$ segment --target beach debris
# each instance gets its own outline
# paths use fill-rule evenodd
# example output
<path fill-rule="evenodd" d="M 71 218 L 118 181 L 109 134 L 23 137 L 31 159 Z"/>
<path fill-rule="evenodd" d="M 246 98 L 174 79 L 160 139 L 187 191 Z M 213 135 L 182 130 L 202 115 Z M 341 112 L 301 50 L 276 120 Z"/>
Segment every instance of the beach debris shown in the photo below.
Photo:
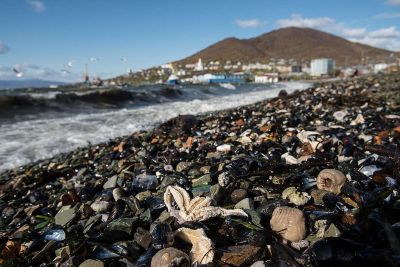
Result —
<path fill-rule="evenodd" d="M 182 227 L 175 232 L 175 236 L 192 245 L 192 248 L 190 252 L 190 256 L 192 263 L 196 263 L 201 265 L 204 264 L 208 264 L 213 262 L 215 252 L 212 241 L 206 236 L 204 229 L 195 229 L 195 230 L 188 228 Z"/>
<path fill-rule="evenodd" d="M 285 239 L 291 241 L 298 241 L 303 239 L 306 234 L 305 219 L 304 215 L 302 211 L 298 209 L 289 207 L 278 207 L 273 211 L 270 223 L 272 230 Z"/>
<path fill-rule="evenodd" d="M 318 174 L 317 179 L 317 185 L 318 189 L 325 190 L 333 193 L 337 195 L 338 194 L 340 193 L 341 187 L 345 184 L 346 180 L 346 176 L 340 171 L 335 169 L 324 169 Z"/>
<path fill-rule="evenodd" d="M 186 190 L 181 187 L 177 186 L 168 186 L 164 194 L 164 201 L 167 208 L 171 215 L 178 219 L 179 222 L 192 221 L 203 221 L 215 217 L 237 216 L 246 217 L 248 216 L 243 210 L 239 209 L 226 209 L 219 207 L 215 207 L 211 206 L 212 199 L 208 197 L 196 197 L 192 199 L 190 197 Z"/>
<path fill-rule="evenodd" d="M 337 111 L 333 113 L 333 117 L 339 122 L 344 122 L 344 119 L 348 114 L 347 110 L 340 110 L 338 111 Z"/>
<path fill-rule="evenodd" d="M 185 253 L 175 248 L 169 247 L 171 248 L 166 248 L 159 251 L 152 257 L 151 263 L 151 267 L 189 267 L 191 266 L 189 256 Z"/>
<path fill-rule="evenodd" d="M 285 199 L 289 200 L 289 202 L 294 204 L 297 206 L 305 205 L 311 198 L 311 197 L 308 193 L 304 192 L 300 192 L 294 187 L 287 187 L 282 193 L 282 198 Z"/>
<path fill-rule="evenodd" d="M 331 82 L 316 82 L 312 88 L 292 93 L 288 90 L 279 97 L 240 107 L 195 116 L 185 115 L 170 120 L 148 131 L 139 131 L 130 135 L 79 148 L 73 151 L 0 173 L 0 266 L 32 266 L 41 265 L 76 266 L 213 266 L 400 266 L 399 223 L 400 136 L 399 95 L 400 81 L 398 73 Z M 170 89 L 160 95 L 170 95 L 176 89 Z M 90 99 L 97 94 L 91 94 L 78 99 Z M 108 103 L 108 93 L 101 98 Z"/>

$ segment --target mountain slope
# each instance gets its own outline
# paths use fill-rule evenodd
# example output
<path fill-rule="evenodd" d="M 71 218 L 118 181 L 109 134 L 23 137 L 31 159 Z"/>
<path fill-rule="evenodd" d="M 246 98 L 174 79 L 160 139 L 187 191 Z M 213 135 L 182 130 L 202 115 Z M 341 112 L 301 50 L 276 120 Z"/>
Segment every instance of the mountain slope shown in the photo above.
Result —
<path fill-rule="evenodd" d="M 214 44 L 189 57 L 177 62 L 182 63 L 195 63 L 200 57 L 204 61 L 219 60 L 223 61 L 230 60 L 238 60 L 246 62 L 253 61 L 266 61 L 272 58 L 279 59 L 279 58 L 300 60 L 309 60 L 315 58 L 326 57 L 335 59 L 338 65 L 351 64 L 358 64 L 362 62 L 362 59 L 372 61 L 381 61 L 389 57 L 394 52 L 358 43 L 351 42 L 343 38 L 324 32 L 307 28 L 302 28 L 290 27 L 277 30 L 249 39 L 245 39 L 229 38 Z"/>

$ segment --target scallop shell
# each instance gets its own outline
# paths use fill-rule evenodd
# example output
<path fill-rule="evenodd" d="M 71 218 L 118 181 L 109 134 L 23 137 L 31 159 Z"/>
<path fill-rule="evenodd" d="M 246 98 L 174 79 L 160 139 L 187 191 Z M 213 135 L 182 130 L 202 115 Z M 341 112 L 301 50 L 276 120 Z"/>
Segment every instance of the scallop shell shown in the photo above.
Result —
<path fill-rule="evenodd" d="M 166 248 L 159 251 L 154 255 L 151 261 L 151 267 L 190 267 L 190 261 L 189 256 L 185 253 L 175 248 L 171 247 L 170 248 Z"/>
<path fill-rule="evenodd" d="M 271 229 L 285 239 L 294 242 L 301 240 L 305 237 L 306 233 L 305 222 L 305 218 L 302 211 L 298 209 L 289 207 L 277 207 L 273 212 L 272 217 L 270 221 Z"/>
<path fill-rule="evenodd" d="M 337 195 L 341 192 L 341 188 L 344 184 L 346 181 L 346 177 L 341 171 L 334 169 L 324 169 L 318 174 L 317 181 L 317 188 L 331 192 Z"/>

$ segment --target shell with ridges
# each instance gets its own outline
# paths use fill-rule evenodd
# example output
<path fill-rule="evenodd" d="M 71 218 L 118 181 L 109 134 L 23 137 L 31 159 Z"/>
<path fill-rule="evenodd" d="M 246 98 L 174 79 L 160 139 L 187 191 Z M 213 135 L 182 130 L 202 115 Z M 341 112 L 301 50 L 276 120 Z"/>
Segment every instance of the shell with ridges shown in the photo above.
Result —
<path fill-rule="evenodd" d="M 284 206 L 285 207 L 277 207 L 273 212 L 272 217 L 270 221 L 271 229 L 287 240 L 295 242 L 301 240 L 305 237 L 306 233 L 305 223 L 305 219 L 304 215 L 302 211 L 298 209 Z"/>

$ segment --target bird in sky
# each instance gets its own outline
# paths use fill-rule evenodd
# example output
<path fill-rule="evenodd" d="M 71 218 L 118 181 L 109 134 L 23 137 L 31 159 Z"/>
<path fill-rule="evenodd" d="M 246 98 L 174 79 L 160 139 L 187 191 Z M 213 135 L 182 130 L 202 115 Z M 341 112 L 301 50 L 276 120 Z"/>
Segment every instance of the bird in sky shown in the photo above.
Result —
<path fill-rule="evenodd" d="M 23 74 L 22 72 L 18 70 L 14 67 L 13 70 L 16 75 L 16 77 L 20 78 L 21 76 L 22 78 Z"/>

